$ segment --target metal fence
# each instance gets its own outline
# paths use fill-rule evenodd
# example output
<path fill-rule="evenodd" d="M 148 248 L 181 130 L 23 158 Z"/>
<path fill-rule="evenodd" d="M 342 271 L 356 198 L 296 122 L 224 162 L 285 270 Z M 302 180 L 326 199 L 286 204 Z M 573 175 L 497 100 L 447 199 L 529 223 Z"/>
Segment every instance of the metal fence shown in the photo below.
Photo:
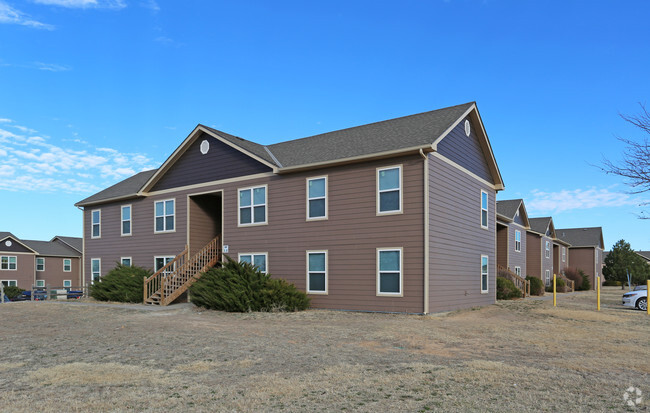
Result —
<path fill-rule="evenodd" d="M 89 288 L 88 286 L 53 286 L 49 285 L 41 286 L 32 285 L 31 288 L 24 291 L 29 293 L 29 301 L 36 301 L 59 300 L 67 300 L 83 298 L 88 296 Z M 5 288 L 4 284 L 0 283 L 0 304 L 5 303 Z M 27 296 L 23 292 L 23 301 L 25 301 Z"/>

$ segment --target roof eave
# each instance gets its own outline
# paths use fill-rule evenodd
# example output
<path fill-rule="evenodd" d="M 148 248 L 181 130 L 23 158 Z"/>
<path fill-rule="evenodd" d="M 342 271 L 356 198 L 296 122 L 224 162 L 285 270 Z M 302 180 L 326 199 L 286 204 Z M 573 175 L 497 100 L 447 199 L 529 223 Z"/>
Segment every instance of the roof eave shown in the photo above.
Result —
<path fill-rule="evenodd" d="M 77 207 L 82 207 L 93 206 L 102 204 L 130 199 L 146 196 L 146 194 L 138 193 L 129 194 L 117 197 L 103 199 L 94 201 L 86 202 L 81 201 L 73 205 Z"/>

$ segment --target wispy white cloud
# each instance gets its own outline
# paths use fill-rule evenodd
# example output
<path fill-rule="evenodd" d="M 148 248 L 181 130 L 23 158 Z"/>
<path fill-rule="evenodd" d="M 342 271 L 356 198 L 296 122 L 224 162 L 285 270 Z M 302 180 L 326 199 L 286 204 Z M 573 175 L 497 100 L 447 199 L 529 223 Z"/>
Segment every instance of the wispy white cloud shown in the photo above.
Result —
<path fill-rule="evenodd" d="M 72 69 L 68 66 L 50 63 L 36 62 L 34 64 L 37 69 L 42 70 L 54 72 L 68 71 Z"/>
<path fill-rule="evenodd" d="M 11 119 L 5 118 L 0 118 L 0 123 L 11 123 L 12 121 Z"/>
<path fill-rule="evenodd" d="M 557 192 L 546 192 L 537 190 L 533 190 L 531 199 L 526 201 L 526 205 L 530 212 L 537 214 L 549 214 L 575 210 L 581 210 L 602 207 L 616 207 L 634 205 L 638 205 L 642 202 L 634 198 L 629 194 L 613 190 L 613 188 L 598 188 L 593 187 L 585 189 L 563 190 Z"/>
<path fill-rule="evenodd" d="M 160 10 L 160 8 L 158 4 L 155 0 L 145 0 L 140 3 L 142 7 L 149 9 L 155 12 L 161 11 Z"/>
<path fill-rule="evenodd" d="M 146 154 L 122 152 L 114 148 L 94 147 L 86 142 L 77 139 L 69 140 L 60 140 L 60 143 L 52 143 L 53 139 L 41 134 L 37 134 L 34 129 L 23 127 L 19 134 L 0 127 L 0 141 L 2 145 L 0 151 L 0 190 L 21 191 L 34 191 L 80 193 L 88 194 L 99 190 L 140 171 L 156 167 L 155 163 Z"/>
<path fill-rule="evenodd" d="M 26 26 L 41 29 L 49 30 L 53 30 L 54 26 L 37 21 L 33 19 L 27 14 L 20 11 L 10 6 L 6 3 L 4 1 L 0 1 L 0 24 L 14 24 Z"/>
<path fill-rule="evenodd" d="M 121 9 L 126 7 L 126 3 L 122 0 L 32 0 L 36 3 L 46 5 L 50 5 L 68 8 L 100 8 Z"/>

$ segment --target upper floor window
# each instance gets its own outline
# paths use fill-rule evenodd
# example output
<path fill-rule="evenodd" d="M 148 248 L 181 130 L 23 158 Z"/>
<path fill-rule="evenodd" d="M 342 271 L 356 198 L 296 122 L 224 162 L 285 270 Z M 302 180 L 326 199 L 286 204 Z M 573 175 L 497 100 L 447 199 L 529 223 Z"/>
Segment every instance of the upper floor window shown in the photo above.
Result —
<path fill-rule="evenodd" d="M 487 192 L 481 190 L 481 227 L 486 228 L 488 228 L 488 196 Z"/>
<path fill-rule="evenodd" d="M 265 253 L 239 253 L 239 261 L 251 264 L 255 266 L 263 273 L 267 274 L 267 255 L 269 254 Z"/>
<path fill-rule="evenodd" d="M 402 296 L 402 248 L 395 248 L 393 249 L 377 249 L 377 295 Z"/>
<path fill-rule="evenodd" d="M 45 269 L 45 258 L 40 257 L 42 258 L 36 258 L 36 271 L 44 271 Z"/>
<path fill-rule="evenodd" d="M 481 293 L 487 293 L 489 289 L 489 281 L 488 277 L 489 273 L 488 266 L 488 256 L 484 255 L 481 255 Z"/>
<path fill-rule="evenodd" d="M 565 262 L 566 260 L 566 248 L 564 247 L 562 247 L 562 262 Z"/>
<path fill-rule="evenodd" d="M 155 202 L 155 232 L 170 232 L 175 230 L 175 199 L 167 200 L 159 201 Z"/>
<path fill-rule="evenodd" d="M 517 230 L 515 230 L 515 251 L 520 252 L 521 252 L 521 231 Z"/>
<path fill-rule="evenodd" d="M 402 180 L 402 165 L 393 167 L 377 169 L 377 214 L 390 213 L 398 213 L 402 211 L 402 196 L 401 192 Z"/>
<path fill-rule="evenodd" d="M 545 256 L 546 258 L 550 258 L 550 243 L 551 242 L 547 241 L 545 243 Z"/>
<path fill-rule="evenodd" d="M 0 270 L 17 270 L 17 257 L 15 256 L 1 256 L 0 259 Z"/>
<path fill-rule="evenodd" d="M 267 221 L 267 198 L 266 194 L 267 190 L 267 185 L 249 188 L 239 189 L 239 225 L 265 224 Z"/>
<path fill-rule="evenodd" d="M 91 278 L 93 282 L 98 280 L 100 278 L 101 274 L 101 259 L 95 258 L 91 260 Z"/>
<path fill-rule="evenodd" d="M 132 205 L 126 205 L 121 207 L 121 236 L 128 236 L 132 234 L 131 227 L 131 217 Z"/>
<path fill-rule="evenodd" d="M 99 238 L 101 235 L 101 210 L 95 210 L 91 211 L 91 238 Z"/>
<path fill-rule="evenodd" d="M 316 178 L 307 178 L 307 219 L 322 219 L 327 218 L 327 177 L 320 177 Z"/>
<path fill-rule="evenodd" d="M 63 262 L 63 271 L 66 272 L 71 272 L 72 268 L 71 267 L 71 259 L 64 259 Z"/>
<path fill-rule="evenodd" d="M 307 293 L 316 293 L 327 294 L 327 251 L 307 251 Z"/>

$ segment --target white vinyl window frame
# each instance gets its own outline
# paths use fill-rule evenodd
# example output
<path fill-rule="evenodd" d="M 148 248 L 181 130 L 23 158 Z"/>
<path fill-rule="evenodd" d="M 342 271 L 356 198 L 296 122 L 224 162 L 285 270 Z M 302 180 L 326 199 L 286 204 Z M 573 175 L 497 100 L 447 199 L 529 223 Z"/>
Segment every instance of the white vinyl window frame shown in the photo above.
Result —
<path fill-rule="evenodd" d="M 166 266 L 169 262 L 173 261 L 176 257 L 172 255 L 167 255 L 163 256 L 154 256 L 154 273 L 158 272 L 158 271 Z M 171 269 L 162 272 L 164 278 L 168 276 L 174 272 L 176 268 L 176 264 L 174 264 Z M 161 264 L 163 265 L 158 265 L 158 260 L 162 260 Z"/>
<path fill-rule="evenodd" d="M 403 247 L 389 247 L 385 248 L 376 248 L 376 295 L 384 297 L 403 297 L 403 291 L 404 271 L 403 262 Z M 399 292 L 381 292 L 381 276 L 383 274 L 398 274 L 399 278 Z M 381 268 L 381 252 L 399 252 L 399 267 L 398 271 Z"/>
<path fill-rule="evenodd" d="M 486 255 L 481 255 L 480 281 L 481 285 L 481 294 L 487 294 L 489 291 L 489 257 Z"/>
<path fill-rule="evenodd" d="M 268 252 L 240 252 L 242 253 L 238 253 L 238 261 L 242 263 L 242 257 L 245 257 L 250 256 L 250 261 L 246 261 L 246 262 L 250 262 L 251 264 L 255 265 L 255 257 L 259 257 L 263 256 L 264 258 L 264 264 L 265 268 L 264 269 L 260 269 L 262 273 L 267 274 L 269 273 L 269 269 Z"/>
<path fill-rule="evenodd" d="M 521 252 L 521 231 L 519 230 L 515 230 L 515 251 L 517 252 Z"/>
<path fill-rule="evenodd" d="M 100 278 L 101 278 L 101 258 L 91 258 L 91 283 L 93 283 Z M 96 262 L 96 267 L 95 265 Z"/>
<path fill-rule="evenodd" d="M 36 271 L 43 272 L 41 271 L 45 271 L 45 258 L 41 257 L 37 257 L 36 260 Z"/>
<path fill-rule="evenodd" d="M 6 287 L 13 286 L 17 286 L 17 280 L 0 280 L 0 283 L 4 284 Z"/>
<path fill-rule="evenodd" d="M 45 280 L 41 279 L 38 279 L 37 278 L 35 287 L 41 288 L 45 287 Z"/>
<path fill-rule="evenodd" d="M 562 262 L 566 262 L 566 247 L 563 246 L 562 249 Z"/>
<path fill-rule="evenodd" d="M 122 205 L 120 209 L 120 222 L 121 222 L 120 226 L 121 236 L 132 236 L 132 215 L 133 211 L 132 204 Z M 128 209 L 128 218 L 125 219 L 125 209 Z M 125 232 L 125 224 L 128 223 L 128 232 Z"/>
<path fill-rule="evenodd" d="M 519 276 L 521 276 L 521 267 L 517 266 L 514 267 L 515 271 L 515 274 Z"/>
<path fill-rule="evenodd" d="M 545 270 L 545 286 L 551 286 L 551 279 L 550 270 Z"/>
<path fill-rule="evenodd" d="M 0 270 L 5 271 L 17 271 L 17 256 L 5 255 L 1 256 L 0 257 Z"/>
<path fill-rule="evenodd" d="M 67 258 L 65 259 L 63 259 L 63 272 L 71 272 L 72 270 L 72 263 L 71 259 Z"/>
<path fill-rule="evenodd" d="M 132 257 L 122 257 L 121 256 L 120 261 L 123 266 L 127 266 L 130 267 L 133 265 L 132 262 Z M 125 261 L 128 261 L 128 264 L 125 264 Z"/>
<path fill-rule="evenodd" d="M 481 205 L 480 220 L 481 228 L 485 229 L 489 229 L 489 196 L 487 192 L 481 189 L 480 194 L 480 201 Z"/>
<path fill-rule="evenodd" d="M 328 250 L 307 250 L 306 253 L 306 290 L 308 294 L 323 295 L 328 295 Z M 320 255 L 324 255 L 324 267 L 323 271 L 319 270 L 310 270 L 310 256 Z M 324 290 L 315 290 L 311 288 L 311 274 L 318 275 L 322 274 L 324 277 Z"/>
<path fill-rule="evenodd" d="M 96 239 L 101 238 L 101 209 L 94 209 L 96 210 L 91 210 L 91 239 Z"/>
<path fill-rule="evenodd" d="M 549 241 L 545 241 L 545 258 L 550 258 L 550 243 Z"/>
<path fill-rule="evenodd" d="M 395 165 L 376 168 L 376 216 L 384 215 L 403 214 L 403 164 Z M 399 183 L 397 188 L 380 189 L 381 172 L 386 171 L 394 170 L 397 169 L 399 174 Z M 398 209 L 394 209 L 382 211 L 381 208 L 381 195 L 385 193 L 393 192 L 398 191 Z"/>
<path fill-rule="evenodd" d="M 72 287 L 72 283 L 71 280 L 63 280 L 63 287 L 66 288 L 70 288 Z"/>
<path fill-rule="evenodd" d="M 309 221 L 328 220 L 328 177 L 326 174 L 325 176 L 321 176 L 306 178 L 306 220 Z M 324 195 L 312 196 L 310 194 L 310 185 L 312 181 L 318 181 L 323 179 L 324 183 Z M 311 216 L 311 201 L 323 201 L 324 205 L 324 215 L 316 216 Z"/>
<path fill-rule="evenodd" d="M 268 201 L 269 197 L 268 184 L 259 185 L 237 189 L 237 198 L 238 208 L 237 221 L 238 227 L 243 227 L 263 225 L 268 225 Z M 264 188 L 264 203 L 255 203 L 254 194 L 255 189 L 259 189 Z M 241 193 L 249 190 L 250 194 L 250 205 L 241 205 Z M 264 207 L 264 221 L 255 221 L 255 209 L 260 207 Z M 242 216 L 241 211 L 249 208 L 251 216 L 250 215 L 251 223 L 242 223 Z"/>
<path fill-rule="evenodd" d="M 154 202 L 154 234 L 167 233 L 172 233 L 176 231 L 176 221 L 175 217 L 176 207 L 176 202 L 175 198 L 171 198 Z M 157 219 L 162 217 L 163 223 L 162 230 L 157 230 Z M 167 202 L 172 202 L 172 213 L 168 214 L 166 210 Z M 163 207 L 162 213 L 160 216 L 157 212 L 157 205 L 162 203 Z M 168 229 L 168 218 L 172 217 L 172 229 Z"/>

